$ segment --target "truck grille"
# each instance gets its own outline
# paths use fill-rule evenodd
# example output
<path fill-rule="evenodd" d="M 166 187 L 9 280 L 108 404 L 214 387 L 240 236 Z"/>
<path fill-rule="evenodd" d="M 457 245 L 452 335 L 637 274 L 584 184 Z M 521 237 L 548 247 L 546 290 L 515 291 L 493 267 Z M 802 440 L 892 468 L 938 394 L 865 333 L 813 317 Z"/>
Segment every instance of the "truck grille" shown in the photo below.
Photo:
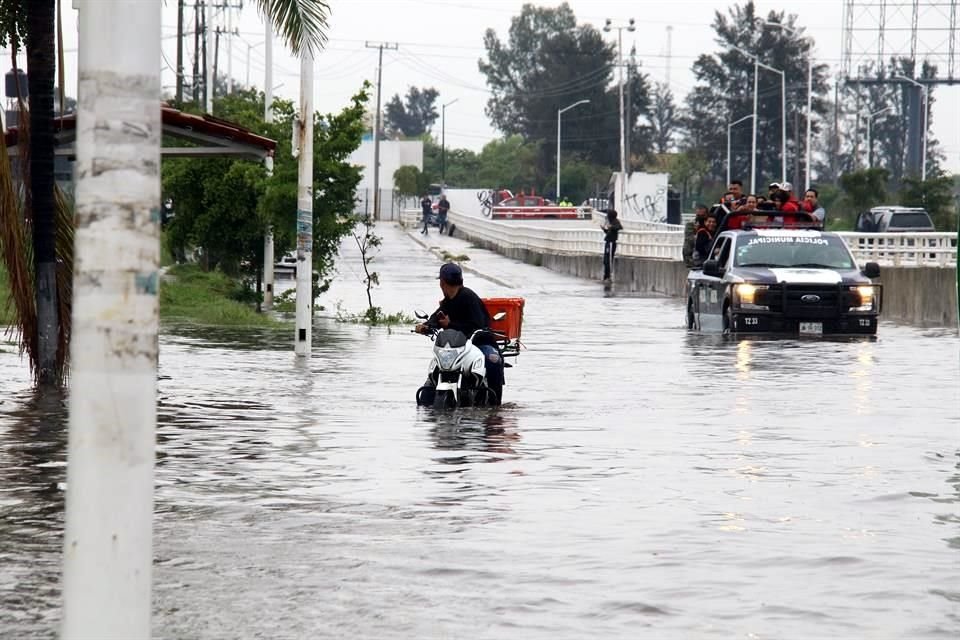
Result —
<path fill-rule="evenodd" d="M 764 299 L 759 303 L 768 305 L 770 310 L 782 313 L 784 317 L 792 319 L 836 318 L 852 304 L 851 296 L 841 284 L 789 284 L 772 285 L 765 293 Z"/>

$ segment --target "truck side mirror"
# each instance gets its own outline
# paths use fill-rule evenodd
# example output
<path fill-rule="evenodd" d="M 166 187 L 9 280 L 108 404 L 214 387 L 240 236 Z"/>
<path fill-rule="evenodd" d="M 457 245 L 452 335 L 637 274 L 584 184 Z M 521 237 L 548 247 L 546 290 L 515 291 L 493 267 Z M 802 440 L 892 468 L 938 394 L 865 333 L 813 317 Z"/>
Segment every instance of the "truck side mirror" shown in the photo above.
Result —
<path fill-rule="evenodd" d="M 862 274 L 870 278 L 878 278 L 880 275 L 880 268 L 877 262 L 867 262 L 864 266 L 862 270 Z"/>
<path fill-rule="evenodd" d="M 703 268 L 703 272 L 705 275 L 717 277 L 722 277 L 722 273 L 718 261 L 714 259 L 704 261 Z"/>

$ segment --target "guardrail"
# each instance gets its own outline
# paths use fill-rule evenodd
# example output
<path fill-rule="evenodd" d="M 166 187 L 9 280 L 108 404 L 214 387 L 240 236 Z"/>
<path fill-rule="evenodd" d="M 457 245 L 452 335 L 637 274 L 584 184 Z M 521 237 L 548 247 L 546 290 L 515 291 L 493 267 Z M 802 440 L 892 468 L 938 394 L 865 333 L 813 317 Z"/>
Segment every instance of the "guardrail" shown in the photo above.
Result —
<path fill-rule="evenodd" d="M 870 261 L 889 266 L 916 266 L 955 267 L 957 263 L 957 234 L 940 232 L 908 233 L 879 233 L 839 232 L 860 264 Z"/>
<path fill-rule="evenodd" d="M 599 228 L 600 220 L 584 221 L 582 226 L 555 226 L 549 220 L 542 223 L 492 220 L 465 215 L 450 211 L 449 221 L 472 237 L 509 249 L 525 249 L 537 252 L 564 255 L 603 255 L 603 235 Z M 884 266 L 913 267 L 923 266 L 953 268 L 957 263 L 957 236 L 950 232 L 905 233 L 876 233 L 838 232 L 860 264 L 871 261 Z M 684 232 L 681 226 L 662 223 L 627 221 L 619 236 L 617 251 L 619 256 L 664 260 L 681 261 Z M 401 223 L 408 227 L 419 225 L 420 214 L 419 210 L 406 210 L 401 213 Z"/>
<path fill-rule="evenodd" d="M 548 222 L 537 225 L 530 223 L 520 224 L 490 220 L 450 213 L 450 220 L 459 229 L 473 237 L 507 249 L 524 249 L 542 253 L 562 255 L 603 255 L 603 235 L 595 224 L 586 223 L 581 227 L 551 227 Z M 682 260 L 683 231 L 643 230 L 635 228 L 625 228 L 620 232 L 617 250 L 619 256 L 668 260 Z"/>

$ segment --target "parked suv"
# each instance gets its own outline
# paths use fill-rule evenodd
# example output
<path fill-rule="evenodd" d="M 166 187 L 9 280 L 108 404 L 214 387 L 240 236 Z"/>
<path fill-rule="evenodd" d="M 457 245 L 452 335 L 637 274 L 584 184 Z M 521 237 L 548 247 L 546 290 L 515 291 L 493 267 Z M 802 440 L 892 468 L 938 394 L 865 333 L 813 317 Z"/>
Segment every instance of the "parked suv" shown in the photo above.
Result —
<path fill-rule="evenodd" d="M 935 228 L 931 218 L 927 211 L 922 208 L 918 208 L 891 206 L 879 206 L 859 214 L 856 223 L 855 230 L 861 232 L 878 232 L 882 233 L 903 232 L 934 232 Z"/>

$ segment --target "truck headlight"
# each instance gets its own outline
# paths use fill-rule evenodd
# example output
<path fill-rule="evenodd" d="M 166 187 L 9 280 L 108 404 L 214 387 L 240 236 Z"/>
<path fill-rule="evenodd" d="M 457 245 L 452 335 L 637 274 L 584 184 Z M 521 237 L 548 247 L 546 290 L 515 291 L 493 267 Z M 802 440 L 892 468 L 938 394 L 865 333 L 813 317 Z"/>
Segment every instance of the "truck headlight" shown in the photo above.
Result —
<path fill-rule="evenodd" d="M 876 287 L 872 285 L 859 285 L 850 287 L 854 305 L 848 309 L 852 312 L 867 312 L 875 310 L 876 298 Z"/>
<path fill-rule="evenodd" d="M 763 310 L 768 310 L 768 305 L 762 305 L 756 303 L 759 293 L 765 291 L 769 288 L 767 285 L 756 285 L 749 283 L 741 283 L 735 285 L 735 291 L 739 304 L 740 308 L 746 309 Z"/>

